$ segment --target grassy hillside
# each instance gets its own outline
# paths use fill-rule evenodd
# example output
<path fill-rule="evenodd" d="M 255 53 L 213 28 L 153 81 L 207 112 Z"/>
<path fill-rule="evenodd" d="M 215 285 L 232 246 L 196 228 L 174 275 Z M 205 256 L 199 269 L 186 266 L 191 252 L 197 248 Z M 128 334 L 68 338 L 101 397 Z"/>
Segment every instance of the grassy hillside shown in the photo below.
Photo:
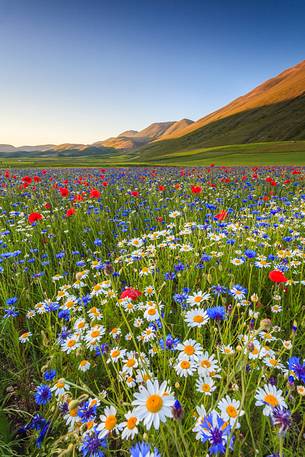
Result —
<path fill-rule="evenodd" d="M 24 167 L 102 167 L 115 166 L 119 167 L 143 165 L 146 166 L 207 166 L 213 163 L 218 166 L 229 166 L 294 165 L 301 165 L 305 166 L 305 141 L 287 141 L 285 142 L 268 142 L 252 144 L 239 144 L 180 151 L 173 153 L 163 153 L 158 156 L 147 157 L 145 161 L 141 160 L 140 156 L 135 154 L 132 156 L 125 154 L 104 155 L 102 158 L 100 155 L 89 155 L 86 157 L 74 157 L 72 162 L 70 157 L 55 157 L 37 158 L 33 157 L 23 158 L 0 158 L 0 168 L 15 167 L 19 168 Z"/>
<path fill-rule="evenodd" d="M 138 150 L 137 155 L 144 161 L 148 160 L 152 157 L 156 160 L 167 154 L 185 150 L 192 150 L 204 147 L 220 146 L 233 144 L 252 143 L 271 141 L 305 140 L 305 95 L 294 99 L 242 112 L 210 123 L 182 137 L 163 141 L 158 141 Z"/>

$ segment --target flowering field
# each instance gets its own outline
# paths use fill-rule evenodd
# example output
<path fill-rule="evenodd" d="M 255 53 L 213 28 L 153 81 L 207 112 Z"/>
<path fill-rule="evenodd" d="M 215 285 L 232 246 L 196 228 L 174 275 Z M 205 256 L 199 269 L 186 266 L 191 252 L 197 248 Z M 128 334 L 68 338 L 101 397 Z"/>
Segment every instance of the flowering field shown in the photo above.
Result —
<path fill-rule="evenodd" d="M 1 385 L 0 456 L 77 456 L 190 457 L 220 455 L 242 457 L 260 456 L 301 457 L 305 455 L 305 411 L 304 316 L 305 290 L 305 168 L 210 168 L 48 169 L 1 171 L 0 293 L 1 303 Z"/>

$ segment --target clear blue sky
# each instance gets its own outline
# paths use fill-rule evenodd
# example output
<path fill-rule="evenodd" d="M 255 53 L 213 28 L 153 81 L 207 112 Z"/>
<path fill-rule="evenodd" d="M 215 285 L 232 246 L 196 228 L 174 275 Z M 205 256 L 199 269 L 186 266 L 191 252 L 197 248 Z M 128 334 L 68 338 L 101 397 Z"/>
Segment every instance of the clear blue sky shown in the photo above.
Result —
<path fill-rule="evenodd" d="M 18 145 L 71 142 L 89 143 L 117 134 L 126 129 L 140 129 L 155 121 L 175 120 L 185 117 L 197 119 L 253 88 L 257 84 L 305 58 L 305 2 L 301 0 L 204 0 L 198 1 L 162 0 L 114 0 L 110 1 L 76 0 L 0 0 L 0 142 Z"/>

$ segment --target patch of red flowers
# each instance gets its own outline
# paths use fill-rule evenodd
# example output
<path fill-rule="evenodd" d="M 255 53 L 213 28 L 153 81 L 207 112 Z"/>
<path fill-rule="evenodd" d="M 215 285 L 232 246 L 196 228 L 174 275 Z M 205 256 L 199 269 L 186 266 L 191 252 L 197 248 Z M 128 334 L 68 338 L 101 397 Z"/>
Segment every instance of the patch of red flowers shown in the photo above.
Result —
<path fill-rule="evenodd" d="M 69 217 L 70 217 L 76 213 L 76 210 L 73 208 L 69 208 L 66 212 L 66 216 Z"/>
<path fill-rule="evenodd" d="M 66 197 L 70 194 L 69 193 L 68 189 L 64 187 L 60 187 L 59 190 L 62 197 Z"/>
<path fill-rule="evenodd" d="M 38 220 L 44 219 L 43 218 L 42 214 L 37 212 L 35 212 L 31 213 L 28 217 L 28 220 L 30 224 L 32 224 Z"/>
<path fill-rule="evenodd" d="M 202 192 L 202 188 L 201 186 L 194 185 L 190 187 L 192 188 L 191 189 L 192 193 L 197 194 Z"/>
<path fill-rule="evenodd" d="M 287 282 L 288 278 L 280 271 L 278 270 L 274 270 L 270 272 L 269 273 L 269 278 L 272 282 L 279 283 L 283 283 Z"/>
<path fill-rule="evenodd" d="M 101 194 L 99 190 L 95 188 L 91 189 L 89 196 L 91 198 L 99 198 Z"/>
<path fill-rule="evenodd" d="M 127 287 L 121 294 L 120 297 L 121 299 L 125 298 L 129 298 L 132 300 L 136 300 L 139 296 L 143 295 L 141 294 L 143 293 L 138 290 L 131 287 Z"/>
<path fill-rule="evenodd" d="M 220 211 L 217 215 L 216 213 L 215 217 L 216 219 L 220 221 L 222 221 L 227 218 L 228 212 L 225 210 Z"/>

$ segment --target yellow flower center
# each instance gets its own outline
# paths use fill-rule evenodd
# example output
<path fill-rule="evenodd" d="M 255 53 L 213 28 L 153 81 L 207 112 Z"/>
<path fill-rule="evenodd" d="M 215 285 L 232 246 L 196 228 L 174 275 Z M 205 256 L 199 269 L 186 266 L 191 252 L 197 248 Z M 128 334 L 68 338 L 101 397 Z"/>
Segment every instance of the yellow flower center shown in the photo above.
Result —
<path fill-rule="evenodd" d="M 198 323 L 202 323 L 204 319 L 202 315 L 197 315 L 193 317 L 193 322 Z"/>
<path fill-rule="evenodd" d="M 127 427 L 129 430 L 133 429 L 136 425 L 137 421 L 137 417 L 133 416 L 134 417 L 130 417 L 127 421 Z"/>
<path fill-rule="evenodd" d="M 106 419 L 105 424 L 105 428 L 110 431 L 116 426 L 117 422 L 116 416 L 113 415 L 109 415 Z"/>
<path fill-rule="evenodd" d="M 148 310 L 148 314 L 151 315 L 151 316 L 156 314 L 156 309 L 155 308 L 151 308 Z"/>
<path fill-rule="evenodd" d="M 100 332 L 99 330 L 95 330 L 91 332 L 91 337 L 94 338 L 98 338 L 96 337 L 100 336 Z"/>
<path fill-rule="evenodd" d="M 274 395 L 270 394 L 266 394 L 264 398 L 264 402 L 272 406 L 272 407 L 276 407 L 279 403 L 277 398 Z"/>
<path fill-rule="evenodd" d="M 184 351 L 188 356 L 189 354 L 189 356 L 194 354 L 195 352 L 195 350 L 193 346 L 191 345 L 187 345 L 184 347 Z"/>
<path fill-rule="evenodd" d="M 190 362 L 186 360 L 182 361 L 180 365 L 182 369 L 186 369 L 190 368 Z"/>
<path fill-rule="evenodd" d="M 75 417 L 77 416 L 78 408 L 74 408 L 70 410 L 70 416 Z"/>
<path fill-rule="evenodd" d="M 196 303 L 200 303 L 202 299 L 202 297 L 200 296 L 196 296 L 195 298 L 194 296 L 194 300 Z"/>
<path fill-rule="evenodd" d="M 204 368 L 210 368 L 211 366 L 211 364 L 209 360 L 205 359 L 206 360 L 202 360 L 201 363 L 201 367 Z"/>
<path fill-rule="evenodd" d="M 238 416 L 238 412 L 236 408 L 233 405 L 229 405 L 226 409 L 227 414 L 232 418 L 236 418 Z"/>
<path fill-rule="evenodd" d="M 161 396 L 155 394 L 150 396 L 149 396 L 146 401 L 146 406 L 148 411 L 152 413 L 156 413 L 160 411 L 163 405 L 163 400 Z"/>
<path fill-rule="evenodd" d="M 74 340 L 70 340 L 67 342 L 67 346 L 70 348 L 72 348 L 76 343 L 76 341 Z"/>
<path fill-rule="evenodd" d="M 202 391 L 205 392 L 210 392 L 210 385 L 206 383 L 204 384 L 202 384 Z"/>
<path fill-rule="evenodd" d="M 134 366 L 135 364 L 135 360 L 133 359 L 129 359 L 126 364 L 129 368 Z"/>
<path fill-rule="evenodd" d="M 118 350 L 114 350 L 112 353 L 112 357 L 114 357 L 114 358 L 119 356 L 120 355 L 120 351 Z"/>

